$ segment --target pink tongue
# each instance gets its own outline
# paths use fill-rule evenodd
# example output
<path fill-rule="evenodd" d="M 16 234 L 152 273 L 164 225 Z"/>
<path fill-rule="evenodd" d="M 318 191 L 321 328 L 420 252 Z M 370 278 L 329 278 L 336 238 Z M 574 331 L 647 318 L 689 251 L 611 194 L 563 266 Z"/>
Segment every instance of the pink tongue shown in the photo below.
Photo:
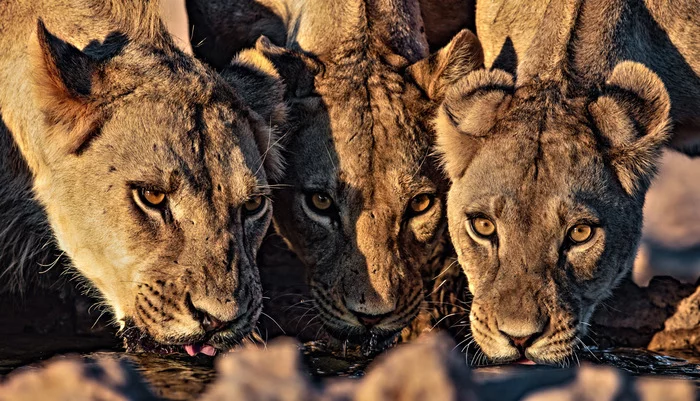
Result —
<path fill-rule="evenodd" d="M 210 356 L 216 356 L 217 351 L 214 347 L 210 345 L 189 344 L 184 346 L 184 348 L 188 355 L 195 356 L 200 353 Z"/>
<path fill-rule="evenodd" d="M 188 355 L 193 356 L 197 355 L 201 350 L 202 347 L 200 345 L 194 344 L 189 344 L 184 346 L 185 350 L 188 354 Z"/>
<path fill-rule="evenodd" d="M 536 365 L 536 363 L 526 358 L 522 358 L 515 362 L 514 362 L 515 364 L 526 365 Z"/>
<path fill-rule="evenodd" d="M 217 351 L 213 346 L 208 345 L 204 345 L 201 349 L 200 352 L 204 354 L 212 357 L 216 355 Z"/>

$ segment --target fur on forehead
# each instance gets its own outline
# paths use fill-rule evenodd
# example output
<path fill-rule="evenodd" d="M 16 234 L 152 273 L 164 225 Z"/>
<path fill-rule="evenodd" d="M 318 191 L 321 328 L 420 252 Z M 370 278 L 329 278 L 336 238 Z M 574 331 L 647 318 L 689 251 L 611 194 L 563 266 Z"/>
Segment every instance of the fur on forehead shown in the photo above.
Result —
<path fill-rule="evenodd" d="M 474 72 L 450 89 L 435 121 L 438 133 L 438 149 L 442 156 L 445 169 L 453 181 L 464 175 L 474 155 L 485 142 L 485 138 L 496 134 L 508 136 L 509 132 L 497 132 L 497 122 L 504 119 L 535 118 L 544 122 L 573 120 L 591 129 L 599 146 L 601 155 L 615 173 L 620 184 L 629 196 L 642 196 L 655 172 L 654 165 L 669 134 L 670 108 L 670 99 L 661 80 L 651 71 L 639 63 L 624 62 L 617 65 L 602 89 L 588 98 L 567 99 L 562 92 L 556 90 L 558 83 L 547 82 L 533 86 L 516 88 L 512 75 L 499 70 Z M 510 101 L 517 92 L 519 102 Z M 586 106 L 569 108 L 585 101 Z M 568 135 L 577 131 L 567 132 L 563 129 L 561 135 Z M 581 139 L 571 136 L 568 140 L 577 141 Z"/>

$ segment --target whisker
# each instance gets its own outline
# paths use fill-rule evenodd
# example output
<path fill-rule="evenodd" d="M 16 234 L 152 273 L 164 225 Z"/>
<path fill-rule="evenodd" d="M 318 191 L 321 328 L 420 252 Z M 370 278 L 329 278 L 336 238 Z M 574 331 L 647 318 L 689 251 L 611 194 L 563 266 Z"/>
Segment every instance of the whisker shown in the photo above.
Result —
<path fill-rule="evenodd" d="M 265 312 L 261 312 L 261 316 L 262 315 L 268 318 L 274 323 L 276 324 L 278 328 L 282 331 L 282 333 L 286 335 L 286 332 L 276 320 L 266 313 Z"/>

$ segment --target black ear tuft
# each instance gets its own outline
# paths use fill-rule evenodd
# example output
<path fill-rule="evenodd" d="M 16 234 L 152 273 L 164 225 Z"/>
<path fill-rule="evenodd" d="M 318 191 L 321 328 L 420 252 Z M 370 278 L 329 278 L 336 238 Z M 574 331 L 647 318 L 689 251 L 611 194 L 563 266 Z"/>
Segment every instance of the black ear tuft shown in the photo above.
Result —
<path fill-rule="evenodd" d="M 36 41 L 31 48 L 32 58 L 31 66 L 33 77 L 35 103 L 45 113 L 53 135 L 61 137 L 52 139 L 53 143 L 63 148 L 62 150 L 71 154 L 80 148 L 101 121 L 93 97 L 95 78 L 99 67 L 98 63 L 72 45 L 61 40 L 48 31 L 40 19 L 37 24 Z M 61 128 L 59 134 L 52 128 Z"/>
<path fill-rule="evenodd" d="M 624 190 L 630 195 L 644 195 L 656 170 L 656 164 L 660 156 L 662 147 L 668 140 L 670 133 L 670 99 L 663 83 L 656 74 L 640 63 L 625 61 L 616 66 L 606 84 L 600 97 L 587 106 L 594 123 L 603 137 L 604 145 L 607 149 L 607 156 Z"/>
<path fill-rule="evenodd" d="M 286 123 L 288 111 L 285 100 L 286 89 L 277 69 L 269 59 L 258 49 L 248 49 L 243 51 L 226 67 L 220 73 L 223 79 L 232 86 L 245 102 L 261 119 L 254 129 L 256 137 L 255 139 L 263 159 L 263 165 L 268 176 L 274 180 L 282 177 L 283 159 L 281 155 L 281 145 L 277 134 L 279 127 Z"/>
<path fill-rule="evenodd" d="M 226 68 L 221 71 L 221 75 L 228 83 L 234 87 L 240 96 L 244 99 L 248 106 L 261 116 L 266 123 L 272 126 L 277 126 L 285 123 L 287 112 L 285 102 L 285 87 L 276 69 L 264 55 L 255 49 L 248 49 L 240 53 Z"/>

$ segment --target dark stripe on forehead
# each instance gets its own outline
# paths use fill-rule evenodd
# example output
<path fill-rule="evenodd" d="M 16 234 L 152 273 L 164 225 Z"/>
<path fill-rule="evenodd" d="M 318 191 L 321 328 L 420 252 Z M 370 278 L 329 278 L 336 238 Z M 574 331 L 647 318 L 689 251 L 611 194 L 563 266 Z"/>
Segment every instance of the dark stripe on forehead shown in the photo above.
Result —
<path fill-rule="evenodd" d="M 213 203 L 213 184 L 206 154 L 206 150 L 210 143 L 208 136 L 207 127 L 204 118 L 204 106 L 201 104 L 196 104 L 192 106 L 193 110 L 192 116 L 193 124 L 193 128 L 186 134 L 190 141 L 193 160 L 192 161 L 193 165 L 189 166 L 193 174 L 190 181 L 194 189 L 205 193 L 207 202 Z"/>

